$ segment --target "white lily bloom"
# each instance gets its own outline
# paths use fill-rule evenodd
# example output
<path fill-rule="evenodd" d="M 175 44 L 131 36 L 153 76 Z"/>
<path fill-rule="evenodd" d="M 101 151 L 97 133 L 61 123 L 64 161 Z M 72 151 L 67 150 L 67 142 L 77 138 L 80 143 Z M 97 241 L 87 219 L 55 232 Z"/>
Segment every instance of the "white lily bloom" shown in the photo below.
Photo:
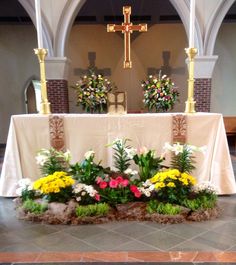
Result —
<path fill-rule="evenodd" d="M 87 151 L 84 156 L 86 159 L 89 159 L 90 157 L 95 155 L 95 152 L 92 150 L 88 151 Z"/>
<path fill-rule="evenodd" d="M 36 163 L 40 165 L 41 166 L 43 166 L 48 159 L 48 157 L 42 154 L 40 154 L 35 157 L 36 159 Z"/>
<path fill-rule="evenodd" d="M 64 154 L 64 157 L 67 162 L 69 162 L 71 159 L 71 153 L 68 149 Z"/>
<path fill-rule="evenodd" d="M 137 151 L 137 149 L 133 148 L 126 148 L 125 150 L 128 158 L 130 159 L 134 159 L 133 158 L 135 155 Z"/>
<path fill-rule="evenodd" d="M 173 145 L 173 150 L 175 153 L 175 155 L 179 155 L 178 154 L 183 152 L 184 146 L 179 143 L 177 143 Z"/>
<path fill-rule="evenodd" d="M 163 149 L 166 150 L 173 151 L 173 147 L 171 146 L 169 142 L 166 142 L 164 145 Z"/>

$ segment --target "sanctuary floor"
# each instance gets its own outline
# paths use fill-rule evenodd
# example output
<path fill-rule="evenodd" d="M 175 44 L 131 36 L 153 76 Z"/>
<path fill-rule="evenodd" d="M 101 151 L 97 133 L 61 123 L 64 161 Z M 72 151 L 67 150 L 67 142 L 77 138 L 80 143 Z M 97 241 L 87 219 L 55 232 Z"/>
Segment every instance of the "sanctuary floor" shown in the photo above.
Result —
<path fill-rule="evenodd" d="M 21 221 L 16 219 L 12 199 L 8 198 L 0 198 L 0 264 L 13 264 L 23 262 L 30 264 L 57 264 L 57 262 L 64 262 L 62 264 L 78 264 L 66 262 L 100 262 L 98 264 L 105 262 L 112 262 L 117 265 L 120 262 L 129 262 L 130 265 L 140 262 L 147 264 L 182 264 L 214 264 L 236 264 L 236 195 L 219 197 L 219 204 L 223 211 L 221 217 L 215 220 L 198 223 L 191 222 L 173 225 L 163 225 L 155 223 L 145 222 L 119 222 L 97 225 L 83 225 L 79 226 L 53 225 L 40 224 Z M 236 155 L 232 153 L 232 160 L 235 173 L 236 173 Z M 3 159 L 4 150 L 0 148 L 0 167 Z"/>

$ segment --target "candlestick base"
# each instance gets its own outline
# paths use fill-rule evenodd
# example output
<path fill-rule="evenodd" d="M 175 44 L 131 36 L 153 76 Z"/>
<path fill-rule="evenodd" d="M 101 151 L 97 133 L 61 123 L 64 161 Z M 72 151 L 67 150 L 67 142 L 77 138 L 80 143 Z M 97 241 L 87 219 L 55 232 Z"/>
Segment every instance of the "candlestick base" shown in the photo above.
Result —
<path fill-rule="evenodd" d="M 187 100 L 185 103 L 185 113 L 196 113 L 195 109 L 195 105 L 196 101 L 191 101 Z"/>
<path fill-rule="evenodd" d="M 50 107 L 50 103 L 48 102 L 41 102 L 40 105 L 40 112 L 38 113 L 43 114 L 51 114 Z"/>

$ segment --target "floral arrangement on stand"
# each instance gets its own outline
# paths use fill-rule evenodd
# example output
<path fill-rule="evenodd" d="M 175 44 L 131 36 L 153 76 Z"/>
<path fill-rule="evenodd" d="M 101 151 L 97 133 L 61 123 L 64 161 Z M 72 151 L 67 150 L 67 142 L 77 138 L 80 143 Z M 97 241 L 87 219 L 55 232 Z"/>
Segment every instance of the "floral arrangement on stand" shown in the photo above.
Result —
<path fill-rule="evenodd" d="M 209 219 L 218 216 L 219 212 L 217 205 L 217 191 L 209 182 L 198 183 L 195 177 L 191 175 L 196 165 L 193 154 L 198 151 L 205 152 L 205 147 L 199 148 L 191 145 L 175 143 L 173 145 L 165 143 L 164 148 L 165 152 L 159 157 L 155 155 L 155 151 L 143 147 L 136 149 L 129 144 L 130 140 L 118 138 L 106 146 L 113 149 L 113 159 L 114 169 L 101 167 L 101 162 L 96 162 L 95 153 L 92 149 L 86 152 L 83 160 L 74 164 L 70 164 L 70 152 L 58 152 L 52 149 L 47 151 L 44 149 L 39 152 L 36 159 L 40 165 L 42 177 L 32 183 L 29 179 L 20 180 L 17 192 L 19 196 L 21 217 L 25 219 L 42 221 L 50 223 L 70 223 L 74 224 L 85 223 L 96 223 L 122 219 L 131 220 L 150 220 L 163 223 L 173 223 L 182 222 L 187 219 L 196 221 Z M 172 152 L 170 167 L 163 165 L 166 152 Z M 138 170 L 131 169 L 136 165 Z M 63 170 L 58 172 L 58 168 Z"/>
<path fill-rule="evenodd" d="M 154 75 L 149 75 L 148 79 L 144 81 L 143 80 L 141 85 L 142 85 L 144 96 L 143 103 L 144 101 L 144 106 L 148 108 L 149 111 L 154 110 L 157 112 L 165 112 L 169 110 L 173 109 L 174 105 L 178 99 L 179 95 L 179 93 L 177 89 L 171 79 L 165 75 L 161 76 L 161 73 L 159 73 L 159 77 L 153 76 Z"/>
<path fill-rule="evenodd" d="M 82 76 L 80 79 L 75 85 L 71 87 L 75 89 L 77 96 L 77 106 L 82 106 L 83 110 L 84 110 L 89 113 L 99 113 L 106 112 L 107 110 L 107 96 L 108 92 L 111 92 L 114 87 L 114 86 L 108 79 L 103 77 L 103 75 L 99 74 L 95 74 L 91 69 L 89 73 L 90 74 Z"/>

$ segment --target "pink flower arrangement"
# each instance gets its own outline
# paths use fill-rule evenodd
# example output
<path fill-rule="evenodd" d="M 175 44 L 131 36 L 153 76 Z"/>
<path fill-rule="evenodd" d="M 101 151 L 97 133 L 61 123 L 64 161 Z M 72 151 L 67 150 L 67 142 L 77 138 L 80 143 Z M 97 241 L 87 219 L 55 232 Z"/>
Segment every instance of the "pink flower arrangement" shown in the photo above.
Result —
<path fill-rule="evenodd" d="M 99 193 L 101 197 L 109 201 L 113 204 L 121 203 L 125 203 L 129 201 L 131 201 L 135 198 L 140 198 L 142 194 L 136 185 L 131 185 L 129 180 L 124 178 L 121 175 L 114 178 L 109 178 L 103 179 L 100 177 L 97 178 L 96 182 L 98 185 L 100 189 Z"/>

